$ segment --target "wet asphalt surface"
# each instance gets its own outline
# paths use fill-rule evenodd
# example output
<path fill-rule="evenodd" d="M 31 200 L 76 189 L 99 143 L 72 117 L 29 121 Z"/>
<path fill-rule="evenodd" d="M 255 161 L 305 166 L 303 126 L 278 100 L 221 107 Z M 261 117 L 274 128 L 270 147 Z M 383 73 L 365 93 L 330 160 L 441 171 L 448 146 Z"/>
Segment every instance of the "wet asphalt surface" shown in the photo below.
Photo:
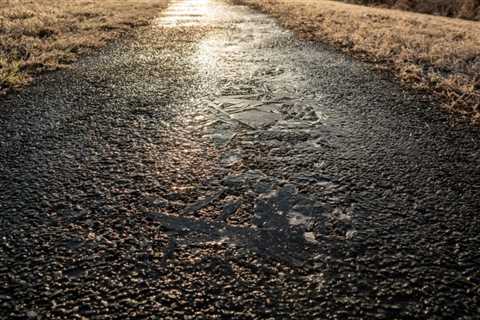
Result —
<path fill-rule="evenodd" d="M 299 42 L 270 18 L 246 8 L 212 1 L 173 1 L 170 8 L 135 38 L 115 45 L 77 63 L 72 69 L 47 75 L 23 92 L 0 98 L 0 319 L 480 319 L 480 130 L 466 125 L 450 126 L 448 117 L 428 98 L 408 91 L 364 65 L 319 44 Z"/>

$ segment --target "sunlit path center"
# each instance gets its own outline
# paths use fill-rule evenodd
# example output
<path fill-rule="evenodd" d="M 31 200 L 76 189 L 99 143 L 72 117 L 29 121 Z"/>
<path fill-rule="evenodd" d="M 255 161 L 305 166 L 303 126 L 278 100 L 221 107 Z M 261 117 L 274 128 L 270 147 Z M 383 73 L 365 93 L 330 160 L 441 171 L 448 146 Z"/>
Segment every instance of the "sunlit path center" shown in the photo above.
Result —
<path fill-rule="evenodd" d="M 212 17 L 219 14 L 218 9 L 213 5 L 211 0 L 184 0 L 182 1 L 172 1 L 169 7 L 162 14 L 158 20 L 157 18 L 156 24 L 160 26 L 168 26 L 172 27 L 185 26 L 194 26 L 206 24 L 212 20 Z"/>

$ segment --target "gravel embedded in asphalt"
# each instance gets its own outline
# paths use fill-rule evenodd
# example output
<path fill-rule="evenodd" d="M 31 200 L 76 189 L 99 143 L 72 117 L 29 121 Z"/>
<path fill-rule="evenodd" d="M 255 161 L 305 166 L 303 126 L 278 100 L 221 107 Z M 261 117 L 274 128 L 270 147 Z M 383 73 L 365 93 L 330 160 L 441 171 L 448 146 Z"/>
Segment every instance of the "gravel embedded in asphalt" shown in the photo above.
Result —
<path fill-rule="evenodd" d="M 26 90 L 0 98 L 0 238 L 0 319 L 111 319 L 116 318 L 199 319 L 480 319 L 480 216 L 480 130 L 461 123 L 451 127 L 449 116 L 439 111 L 434 100 L 406 90 L 368 66 L 319 44 L 297 41 L 290 32 L 280 28 L 272 18 L 249 9 L 218 1 L 173 1 L 170 8 L 134 39 L 116 44 L 74 65 L 72 69 L 46 75 Z"/>

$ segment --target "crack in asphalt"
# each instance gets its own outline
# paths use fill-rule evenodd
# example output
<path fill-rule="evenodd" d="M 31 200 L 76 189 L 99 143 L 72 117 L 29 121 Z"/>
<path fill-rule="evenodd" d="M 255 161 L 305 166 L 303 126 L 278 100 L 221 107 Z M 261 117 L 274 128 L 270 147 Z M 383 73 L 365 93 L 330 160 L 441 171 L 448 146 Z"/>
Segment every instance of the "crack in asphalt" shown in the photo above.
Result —
<path fill-rule="evenodd" d="M 75 64 L 72 69 L 48 74 L 23 91 L 0 98 L 0 319 L 111 319 L 116 318 L 195 319 L 479 319 L 480 183 L 480 131 L 463 123 L 451 127 L 449 117 L 437 109 L 435 100 L 407 90 L 366 65 L 320 44 L 296 40 L 292 33 L 279 27 L 273 18 L 244 7 L 210 0 L 173 0 L 169 8 L 131 40 L 115 44 Z"/>

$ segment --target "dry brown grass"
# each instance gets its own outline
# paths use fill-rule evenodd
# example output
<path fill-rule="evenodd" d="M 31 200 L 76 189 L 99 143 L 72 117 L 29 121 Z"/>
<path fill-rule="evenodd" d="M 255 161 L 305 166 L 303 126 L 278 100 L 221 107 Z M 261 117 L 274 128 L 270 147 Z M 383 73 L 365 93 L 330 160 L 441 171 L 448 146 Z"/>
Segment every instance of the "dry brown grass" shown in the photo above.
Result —
<path fill-rule="evenodd" d="M 480 20 L 480 0 L 341 0 L 346 2 L 369 5 L 379 5 L 387 7 L 429 14 L 473 20 Z"/>
<path fill-rule="evenodd" d="M 480 22 L 469 21 L 439 17 L 394 10 L 368 7 L 325 0 L 237 0 L 236 2 L 248 4 L 276 16 L 283 25 L 294 30 L 303 38 L 323 41 L 339 47 L 344 50 L 372 61 L 381 66 L 386 66 L 404 82 L 417 88 L 432 91 L 442 97 L 448 109 L 465 114 L 480 123 Z"/>
<path fill-rule="evenodd" d="M 56 69 L 72 62 L 82 53 L 92 48 L 100 47 L 135 27 L 148 24 L 149 20 L 158 15 L 160 10 L 166 6 L 168 0 L 0 0 L 0 93 L 12 88 L 19 87 L 29 82 L 34 75 L 44 71 Z"/>

